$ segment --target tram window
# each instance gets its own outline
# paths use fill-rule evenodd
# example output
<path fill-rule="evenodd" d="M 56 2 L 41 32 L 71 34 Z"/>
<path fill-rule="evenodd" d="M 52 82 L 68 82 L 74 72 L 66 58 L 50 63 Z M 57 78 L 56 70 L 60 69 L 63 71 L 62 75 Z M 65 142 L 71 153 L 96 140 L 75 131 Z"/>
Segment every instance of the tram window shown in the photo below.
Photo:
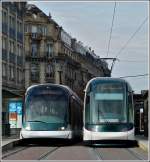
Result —
<path fill-rule="evenodd" d="M 85 117 L 86 123 L 90 122 L 91 123 L 97 124 L 102 123 L 113 122 L 122 123 L 126 123 L 127 121 L 127 113 L 125 97 L 125 90 L 123 85 L 122 84 L 110 83 L 105 83 L 101 84 L 93 85 L 92 90 L 87 96 L 86 104 Z"/>
<path fill-rule="evenodd" d="M 76 110 L 74 97 L 72 97 L 71 100 L 71 123 L 73 124 L 71 124 L 74 129 L 76 125 Z"/>
<path fill-rule="evenodd" d="M 89 94 L 87 94 L 86 99 L 86 105 L 85 118 L 87 123 L 91 122 L 90 121 L 90 98 Z"/>
<path fill-rule="evenodd" d="M 132 93 L 130 91 L 128 94 L 128 102 L 129 116 L 129 122 L 133 122 L 133 104 Z"/>
<path fill-rule="evenodd" d="M 43 121 L 49 123 L 64 123 L 67 119 L 67 111 L 68 104 L 67 99 L 65 95 L 49 95 L 44 94 L 46 95 L 33 95 L 27 100 L 26 107 L 26 120 L 29 121 L 35 121 L 35 120 L 39 121 Z"/>

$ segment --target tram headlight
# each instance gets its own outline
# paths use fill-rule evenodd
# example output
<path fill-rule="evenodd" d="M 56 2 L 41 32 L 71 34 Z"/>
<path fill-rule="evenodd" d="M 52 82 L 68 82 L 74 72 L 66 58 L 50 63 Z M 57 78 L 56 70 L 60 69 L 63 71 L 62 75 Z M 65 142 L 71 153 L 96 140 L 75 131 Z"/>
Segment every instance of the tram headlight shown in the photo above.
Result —
<path fill-rule="evenodd" d="M 31 130 L 30 126 L 28 126 L 24 129 L 28 130 Z"/>
<path fill-rule="evenodd" d="M 65 127 L 62 127 L 59 129 L 64 130 L 65 130 Z"/>
<path fill-rule="evenodd" d="M 63 125 L 62 127 L 59 127 L 58 130 L 63 131 L 66 129 Z"/>

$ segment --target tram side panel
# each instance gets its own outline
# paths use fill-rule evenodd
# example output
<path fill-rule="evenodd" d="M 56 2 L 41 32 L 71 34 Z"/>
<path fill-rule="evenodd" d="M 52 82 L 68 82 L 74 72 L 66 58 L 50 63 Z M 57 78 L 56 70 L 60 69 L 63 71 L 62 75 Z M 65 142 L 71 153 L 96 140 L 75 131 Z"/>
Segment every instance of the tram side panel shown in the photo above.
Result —
<path fill-rule="evenodd" d="M 81 138 L 82 134 L 82 112 L 81 103 L 79 103 L 74 97 L 72 98 L 71 99 L 71 115 L 70 113 L 71 122 L 72 138 Z"/>

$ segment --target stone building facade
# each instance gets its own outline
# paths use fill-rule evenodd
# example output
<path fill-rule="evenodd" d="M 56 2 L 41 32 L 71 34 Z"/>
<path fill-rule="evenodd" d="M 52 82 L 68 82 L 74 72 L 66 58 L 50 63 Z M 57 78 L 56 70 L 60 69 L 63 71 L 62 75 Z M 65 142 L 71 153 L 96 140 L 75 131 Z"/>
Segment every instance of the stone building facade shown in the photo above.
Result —
<path fill-rule="evenodd" d="M 61 27 L 52 19 L 51 15 L 48 16 L 35 6 L 36 5 L 27 5 L 25 17 L 25 55 L 26 59 L 25 68 L 25 88 L 33 84 L 42 83 L 52 83 L 63 84 L 67 85 L 76 92 L 79 96 L 83 98 L 83 91 L 87 82 L 92 78 L 98 76 L 110 76 L 110 71 L 108 68 L 107 63 L 101 60 L 90 48 L 84 47 L 82 43 L 73 38 Z"/>
<path fill-rule="evenodd" d="M 134 116 L 135 122 L 135 134 L 137 135 L 141 134 L 145 136 L 146 137 L 148 137 L 148 132 L 149 128 L 148 123 L 149 123 L 148 114 L 148 90 L 142 90 L 140 94 L 135 94 L 133 95 L 134 103 L 134 108 L 135 114 L 134 112 L 135 118 Z"/>
<path fill-rule="evenodd" d="M 25 61 L 24 54 L 24 21 L 23 16 L 25 12 L 25 8 L 26 4 L 25 2 L 21 3 L 13 2 L 3 2 L 2 5 L 2 115 L 3 135 L 7 134 L 9 130 L 9 117 L 8 102 L 10 98 L 16 98 L 20 97 L 22 92 L 24 92 L 24 59 Z"/>

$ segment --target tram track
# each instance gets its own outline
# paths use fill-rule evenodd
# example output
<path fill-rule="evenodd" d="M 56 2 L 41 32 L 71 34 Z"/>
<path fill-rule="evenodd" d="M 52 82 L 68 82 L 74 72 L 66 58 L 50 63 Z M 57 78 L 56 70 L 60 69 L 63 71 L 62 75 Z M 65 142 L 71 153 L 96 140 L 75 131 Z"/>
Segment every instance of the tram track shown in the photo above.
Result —
<path fill-rule="evenodd" d="M 99 160 L 147 160 L 147 157 L 145 156 L 141 153 L 134 149 L 138 149 L 136 148 L 115 148 L 107 147 L 109 148 L 96 147 L 98 148 L 93 148 L 93 150 L 94 154 L 98 161 Z"/>
<path fill-rule="evenodd" d="M 97 158 L 97 160 L 103 160 L 101 153 L 95 148 L 93 148 L 93 151 Z"/>
<path fill-rule="evenodd" d="M 57 147 L 53 149 L 48 151 L 47 152 L 42 154 L 38 159 L 39 160 L 47 160 L 46 157 L 47 157 L 53 153 L 61 147 Z"/>
<path fill-rule="evenodd" d="M 145 160 L 142 156 L 141 158 L 141 154 L 140 154 L 134 150 L 129 148 L 125 148 L 126 150 L 136 158 L 139 160 Z"/>
<path fill-rule="evenodd" d="M 32 147 L 27 147 L 15 148 L 17 149 L 13 151 L 9 150 L 7 154 L 7 152 L 3 153 L 2 159 L 5 160 L 46 160 L 46 157 L 51 155 L 54 152 L 60 148 L 60 146 L 58 147 L 53 147 L 49 146 L 45 147 L 40 147 L 42 148 L 35 146 L 30 146 Z"/>
<path fill-rule="evenodd" d="M 15 150 L 14 151 L 11 151 L 9 152 L 9 151 L 7 151 L 3 153 L 4 155 L 2 156 L 2 159 L 4 159 L 10 156 L 19 153 L 21 151 L 25 150 L 25 149 L 29 149 L 29 147 L 22 147 Z M 8 153 L 7 153 L 8 152 Z"/>
<path fill-rule="evenodd" d="M 81 145 L 77 144 L 78 145 L 72 145 L 68 146 L 60 145 L 55 146 L 49 145 L 43 146 L 38 145 L 22 146 L 17 147 L 12 150 L 8 150 L 8 152 L 4 152 L 2 158 L 4 160 L 89 160 L 138 160 L 147 160 L 148 157 L 137 147 L 135 148 L 120 148 L 110 147 L 106 148 L 102 147 L 85 147 Z"/>

